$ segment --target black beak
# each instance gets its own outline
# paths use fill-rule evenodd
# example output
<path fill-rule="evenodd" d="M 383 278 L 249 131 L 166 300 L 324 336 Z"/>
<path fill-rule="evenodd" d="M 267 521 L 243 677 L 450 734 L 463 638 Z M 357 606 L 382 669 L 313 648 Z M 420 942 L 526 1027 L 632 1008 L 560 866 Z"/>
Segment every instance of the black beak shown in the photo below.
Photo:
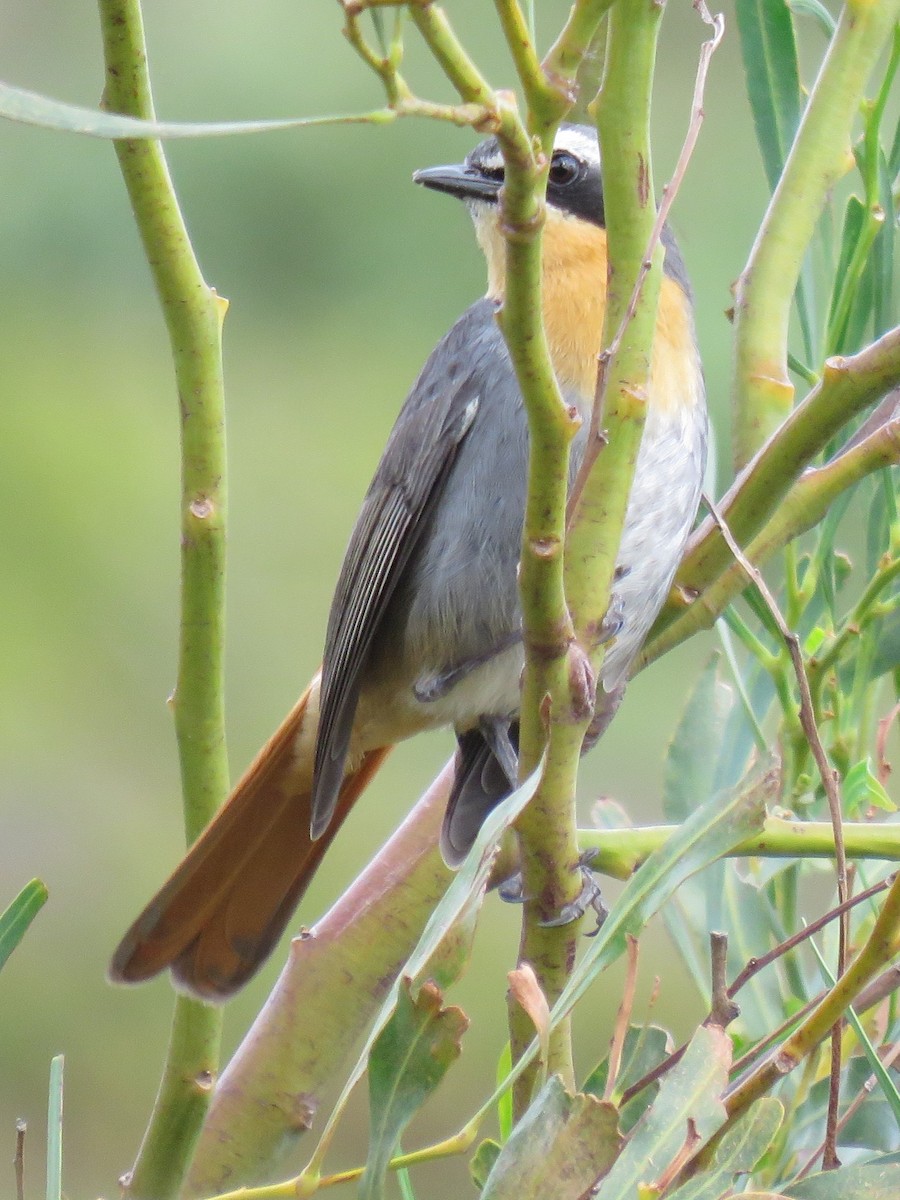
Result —
<path fill-rule="evenodd" d="M 502 174 L 492 177 L 475 168 L 462 164 L 452 164 L 422 169 L 414 173 L 413 178 L 415 182 L 432 189 L 452 195 L 464 200 L 471 199 L 492 202 L 496 202 L 503 181 Z"/>

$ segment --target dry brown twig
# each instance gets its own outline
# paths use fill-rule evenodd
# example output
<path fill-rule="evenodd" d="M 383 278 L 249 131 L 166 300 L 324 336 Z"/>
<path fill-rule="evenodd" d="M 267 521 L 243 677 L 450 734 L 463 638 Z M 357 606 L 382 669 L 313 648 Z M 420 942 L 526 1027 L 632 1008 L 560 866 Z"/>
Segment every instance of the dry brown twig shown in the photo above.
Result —
<path fill-rule="evenodd" d="M 24 1200 L 25 1196 L 24 1181 L 24 1149 L 27 1126 L 25 1119 L 19 1118 L 16 1122 L 16 1140 L 14 1164 L 16 1187 L 16 1200 Z"/>
<path fill-rule="evenodd" d="M 619 1006 L 609 1056 L 609 1063 L 603 1099 L 610 1100 L 615 1089 L 615 1084 L 620 1071 L 626 1034 L 631 1022 L 636 986 L 636 981 L 639 951 L 638 942 L 631 934 L 627 937 L 627 956 L 626 979 L 622 999 Z"/>
<path fill-rule="evenodd" d="M 849 898 L 847 865 L 843 837 L 839 774 L 830 764 L 818 731 L 809 683 L 798 636 L 789 628 L 772 594 L 758 569 L 747 559 L 715 505 L 708 497 L 704 496 L 704 502 L 733 556 L 758 592 L 785 642 L 798 684 L 800 700 L 800 722 L 816 763 L 828 802 L 834 834 L 838 898 L 843 906 Z M 841 1056 L 840 1034 L 842 1025 L 839 1021 L 832 1030 L 830 1090 L 822 1169 L 832 1169 L 840 1164 L 836 1152 Z M 845 971 L 849 928 L 849 919 L 845 912 L 840 920 L 837 977 Z"/>

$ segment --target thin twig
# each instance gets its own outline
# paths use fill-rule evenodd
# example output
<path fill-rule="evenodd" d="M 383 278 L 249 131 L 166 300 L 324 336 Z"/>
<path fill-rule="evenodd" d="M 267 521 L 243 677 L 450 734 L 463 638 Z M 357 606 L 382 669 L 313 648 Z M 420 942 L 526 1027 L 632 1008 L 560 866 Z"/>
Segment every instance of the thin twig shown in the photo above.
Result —
<path fill-rule="evenodd" d="M 626 978 L 621 1002 L 619 1006 L 609 1055 L 607 1077 L 603 1100 L 610 1100 L 613 1094 L 617 1078 L 621 1067 L 622 1057 L 626 1034 L 631 1021 L 635 994 L 639 949 L 637 940 L 633 936 L 628 935 Z"/>
<path fill-rule="evenodd" d="M 841 904 L 847 900 L 847 865 L 842 833 L 842 822 L 839 774 L 829 763 L 817 727 L 808 680 L 798 637 L 787 625 L 773 596 L 757 568 L 747 559 L 715 505 L 708 497 L 704 495 L 704 502 L 734 557 L 761 596 L 787 647 L 797 680 L 800 694 L 800 720 L 814 757 L 827 798 L 834 829 L 838 895 Z M 846 951 L 844 947 L 839 954 L 838 974 L 844 971 Z"/>
<path fill-rule="evenodd" d="M 864 1102 L 871 1094 L 878 1078 L 872 1073 L 866 1080 L 846 1109 L 837 1124 L 836 1133 L 841 1133 Z M 814 1167 L 817 1159 L 824 1150 L 824 1140 L 810 1156 L 795 1177 L 795 1181 L 804 1178 Z M 900 1057 L 900 1042 L 896 1042 L 882 1060 L 884 1067 L 888 1070 Z M 887 1048 L 881 1047 L 882 1051 Z"/>
<path fill-rule="evenodd" d="M 699 1133 L 694 1117 L 687 1117 L 687 1130 L 684 1142 L 674 1157 L 659 1177 L 653 1181 L 652 1189 L 647 1189 L 651 1194 L 662 1195 L 678 1176 L 688 1162 L 692 1159 L 703 1139 Z"/>
<path fill-rule="evenodd" d="M 719 932 L 711 932 L 710 937 L 711 967 L 711 1003 L 710 1012 L 707 1022 L 724 1028 L 739 1016 L 741 1008 L 733 1001 L 731 989 L 726 984 L 725 974 L 727 967 L 727 959 L 728 941 L 727 934 Z"/>
<path fill-rule="evenodd" d="M 817 920 L 812 922 L 764 955 L 751 959 L 735 979 L 729 989 L 729 995 L 733 996 L 754 976 L 762 969 L 818 932 L 833 920 L 841 917 L 862 902 L 886 890 L 893 879 L 893 875 L 832 908 Z"/>
<path fill-rule="evenodd" d="M 16 1200 L 24 1200 L 25 1195 L 24 1184 L 24 1150 L 27 1125 L 25 1119 L 20 1118 L 16 1119 L 16 1144 L 14 1160 L 14 1166 L 16 1186 Z"/>
<path fill-rule="evenodd" d="M 584 455 L 571 490 L 566 515 L 570 520 L 576 509 L 577 502 L 595 461 L 606 441 L 600 427 L 605 400 L 608 366 L 618 351 L 639 304 L 645 281 L 651 267 L 654 253 L 660 241 L 665 223 L 685 176 L 698 139 L 705 114 L 703 103 L 707 76 L 712 55 L 724 36 L 724 16 L 720 13 L 714 17 L 709 13 L 704 0 L 694 0 L 694 6 L 704 22 L 713 28 L 713 35 L 701 47 L 693 97 L 690 123 L 671 179 L 663 188 L 663 195 L 625 314 L 609 345 L 600 353 L 596 388 L 589 435 Z"/>
<path fill-rule="evenodd" d="M 728 988 L 727 994 L 730 1000 L 761 970 L 810 937 L 847 911 L 887 889 L 893 880 L 892 876 L 849 899 L 845 904 L 836 906 L 764 955 L 750 959 Z M 739 1073 L 781 1036 L 784 1031 L 799 1021 L 822 999 L 823 991 L 785 1021 L 762 1041 L 751 1048 L 744 1057 L 733 1064 L 732 1071 Z M 857 1011 L 864 1011 L 900 986 L 900 968 L 891 968 L 861 992 L 857 1000 Z M 683 1043 L 665 1059 L 626 1090 L 621 1099 L 622 1105 L 668 1072 L 681 1060 L 688 1044 Z"/>
<path fill-rule="evenodd" d="M 848 900 L 847 862 L 843 838 L 839 774 L 830 766 L 818 731 L 810 688 L 798 636 L 789 628 L 773 596 L 757 568 L 747 559 L 715 505 L 707 496 L 704 501 L 732 554 L 760 595 L 785 642 L 797 680 L 800 698 L 800 722 L 816 763 L 827 798 L 834 832 L 838 898 L 842 905 Z M 833 1169 L 839 1165 L 836 1150 L 841 1061 L 841 1023 L 837 1022 L 832 1031 L 831 1050 L 831 1069 L 823 1169 Z M 849 919 L 844 912 L 839 925 L 837 976 L 844 974 L 849 936 Z"/>

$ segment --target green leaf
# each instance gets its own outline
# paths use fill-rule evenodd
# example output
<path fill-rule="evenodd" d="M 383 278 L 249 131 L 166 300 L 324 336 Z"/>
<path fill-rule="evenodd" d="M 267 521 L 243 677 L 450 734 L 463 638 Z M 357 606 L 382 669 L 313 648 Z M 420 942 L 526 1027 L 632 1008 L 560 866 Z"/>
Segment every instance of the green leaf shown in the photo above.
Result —
<path fill-rule="evenodd" d="M 723 1136 L 715 1152 L 713 1162 L 703 1173 L 690 1180 L 672 1194 L 671 1200 L 717 1200 L 731 1191 L 736 1175 L 749 1173 L 764 1155 L 775 1137 L 784 1116 L 784 1106 L 774 1097 L 763 1097 L 748 1109 Z"/>
<path fill-rule="evenodd" d="M 655 851 L 629 880 L 588 949 L 578 963 L 552 1011 L 554 1024 L 568 1014 L 601 972 L 624 952 L 629 934 L 636 936 L 654 913 L 667 903 L 684 881 L 760 830 L 764 821 L 766 801 L 777 794 L 777 774 L 767 767 L 758 769 L 731 793 L 717 794 L 695 811 L 659 850 Z"/>
<path fill-rule="evenodd" d="M 900 1132 L 897 1121 L 897 1092 L 889 1069 L 885 1069 L 877 1051 L 869 1042 L 865 1055 L 857 1055 L 844 1064 L 841 1081 L 841 1096 L 862 1098 L 852 1117 L 842 1123 L 840 1134 L 840 1148 L 853 1147 L 868 1151 L 894 1152 L 900 1147 Z M 796 1112 L 793 1124 L 796 1130 L 796 1118 L 804 1119 L 807 1129 L 821 1127 L 827 1109 L 831 1079 L 824 1077 L 816 1080 L 810 1089 L 808 1099 Z M 881 1069 L 881 1079 L 877 1079 L 873 1074 L 874 1063 Z M 796 1144 L 802 1146 L 807 1143 L 802 1133 Z M 890 1099 L 883 1089 L 885 1083 L 890 1091 Z M 873 1057 L 868 1057 L 870 1049 Z"/>
<path fill-rule="evenodd" d="M 757 137 L 770 190 L 774 192 L 799 125 L 803 106 L 798 57 L 791 7 L 785 0 L 736 0 L 736 15 L 750 103 Z M 808 260 L 803 264 L 796 292 L 796 302 L 807 361 L 814 361 L 813 320 L 813 276 Z"/>
<path fill-rule="evenodd" d="M 484 1139 L 479 1145 L 469 1164 L 471 1178 L 478 1189 L 482 1190 L 488 1177 L 502 1150 L 501 1144 L 492 1139 Z"/>
<path fill-rule="evenodd" d="M 662 1062 L 672 1050 L 671 1038 L 666 1030 L 657 1026 L 631 1026 L 626 1032 L 622 1050 L 621 1062 L 612 1098 L 614 1102 L 633 1085 L 643 1078 Z M 644 1089 L 624 1106 L 620 1106 L 619 1125 L 622 1132 L 627 1134 L 651 1104 L 659 1089 L 659 1083 L 655 1082 Z M 609 1066 L 608 1056 L 591 1073 L 585 1082 L 583 1091 L 602 1098 L 606 1089 Z"/>
<path fill-rule="evenodd" d="M 836 23 L 832 15 L 820 0 L 789 0 L 789 8 L 793 13 L 807 15 L 816 20 L 825 36 L 830 40 L 836 29 Z"/>
<path fill-rule="evenodd" d="M 176 139 L 225 136 L 266 132 L 312 126 L 351 123 L 381 123 L 395 119 L 388 110 L 377 110 L 371 113 L 303 118 L 208 123 L 147 121 L 59 101 L 0 81 L 0 117 L 34 126 L 104 139 L 142 138 L 159 139 Z"/>
<path fill-rule="evenodd" d="M 401 1200 L 415 1200 L 415 1195 L 408 1167 L 403 1167 L 397 1168 L 396 1177 L 401 1195 Z"/>
<path fill-rule="evenodd" d="M 900 609 L 899 607 L 880 621 L 875 638 L 875 647 L 871 667 L 871 676 L 873 680 L 890 671 L 896 670 L 900 665 Z"/>
<path fill-rule="evenodd" d="M 874 217 L 868 206 L 855 195 L 850 195 L 845 209 L 840 249 L 828 315 L 827 347 L 830 354 L 840 353 L 859 348 L 861 334 L 871 313 L 874 296 L 871 287 L 866 289 L 861 286 L 861 280 L 870 256 L 872 246 L 881 225 Z"/>
<path fill-rule="evenodd" d="M 747 958 L 765 952 L 771 944 L 771 926 L 755 892 L 739 879 L 733 863 L 717 863 L 686 883 L 662 911 L 670 935 L 704 999 L 708 1003 L 708 939 L 699 932 L 712 928 L 725 930 L 729 936 L 729 964 L 737 971 Z M 729 692 L 715 681 L 715 663 L 709 663 L 687 705 L 671 746 L 664 788 L 664 808 L 669 819 L 679 821 L 712 792 L 721 767 L 720 750 L 728 723 Z M 751 992 L 743 1003 L 745 1028 L 762 1032 L 770 1028 L 773 1015 L 782 1011 L 777 976 L 772 973 L 754 979 Z M 752 714 L 751 696 L 744 701 Z M 729 720 L 734 720 L 736 705 Z"/>
<path fill-rule="evenodd" d="M 498 1124 L 502 1143 L 507 1141 L 512 1131 L 514 1122 L 513 1101 L 511 1092 L 505 1090 L 498 1098 L 497 1108 Z M 496 1078 L 497 1085 L 508 1076 L 512 1068 L 512 1062 L 511 1043 L 507 1041 L 498 1059 Z"/>
<path fill-rule="evenodd" d="M 880 472 L 873 480 L 872 495 L 868 510 L 866 524 L 866 571 L 869 578 L 875 574 L 882 556 L 889 546 L 890 532 L 890 523 L 886 490 L 882 483 L 882 476 L 890 477 L 890 469 L 885 472 Z"/>
<path fill-rule="evenodd" d="M 895 210 L 893 191 L 893 178 L 883 149 L 879 148 L 878 172 L 880 201 L 884 214 L 884 219 L 877 235 L 867 267 L 873 278 L 873 332 L 877 337 L 888 330 L 894 321 L 894 292 L 896 261 L 895 256 L 897 214 Z"/>
<path fill-rule="evenodd" d="M 846 1009 L 846 1017 L 860 1044 L 871 1071 L 880 1085 L 882 1096 L 892 1111 L 895 1127 L 900 1129 L 900 1095 L 888 1069 L 882 1060 L 852 1005 Z M 814 939 L 809 944 L 818 962 L 821 972 L 829 987 L 834 987 L 836 981 Z"/>
<path fill-rule="evenodd" d="M 725 1119 L 725 1109 L 719 1097 L 727 1083 L 731 1057 L 731 1042 L 723 1030 L 715 1026 L 700 1026 L 682 1059 L 664 1079 L 656 1100 L 644 1119 L 636 1128 L 622 1153 L 596 1193 L 597 1200 L 632 1200 L 642 1185 L 651 1186 L 657 1182 L 682 1149 L 691 1130 L 699 1139 L 697 1148 L 708 1140 L 721 1126 Z"/>
<path fill-rule="evenodd" d="M 663 810 L 666 818 L 673 823 L 680 823 L 712 794 L 718 752 L 730 703 L 729 690 L 718 682 L 719 653 L 710 657 L 688 700 L 670 743 L 666 759 L 663 792 Z"/>
<path fill-rule="evenodd" d="M 47 1200 L 62 1200 L 62 1139 L 64 1055 L 58 1055 L 51 1060 L 48 1111 L 47 1154 L 46 1193 Z"/>
<path fill-rule="evenodd" d="M 900 1193 L 900 1164 L 869 1164 L 854 1164 L 807 1177 L 803 1180 L 784 1187 L 784 1193 L 793 1200 L 895 1200 Z"/>
<path fill-rule="evenodd" d="M 0 970 L 21 939 L 36 915 L 48 898 L 47 888 L 40 880 L 34 879 L 27 884 L 0 916 Z"/>
<path fill-rule="evenodd" d="M 383 1195 L 388 1166 L 402 1133 L 414 1115 L 435 1089 L 461 1051 L 461 1038 L 468 1026 L 468 1019 L 459 1007 L 442 1007 L 442 993 L 434 983 L 426 982 L 414 997 L 410 978 L 403 978 L 398 989 L 396 1008 L 374 1043 L 369 1058 L 370 1141 L 368 1158 L 358 1193 L 365 1200 L 379 1200 Z"/>
<path fill-rule="evenodd" d="M 736 0 L 736 14 L 750 102 L 757 136 L 770 189 L 774 191 L 799 124 L 802 102 L 797 51 L 790 7 L 782 0 Z"/>
<path fill-rule="evenodd" d="M 496 1160 L 481 1192 L 484 1200 L 580 1200 L 614 1161 L 622 1144 L 617 1128 L 617 1109 L 589 1095 L 568 1093 L 557 1076 L 552 1076 L 522 1118 Z"/>
<path fill-rule="evenodd" d="M 871 760 L 868 758 L 855 764 L 847 773 L 843 781 L 843 799 L 848 811 L 852 814 L 869 807 L 874 807 L 887 812 L 897 812 L 897 807 L 872 771 Z"/>
<path fill-rule="evenodd" d="M 454 936 L 454 925 L 469 925 L 483 898 L 500 838 L 534 795 L 543 774 L 544 762 L 543 757 L 535 770 L 513 793 L 494 808 L 482 825 L 474 845 L 429 919 L 415 948 L 399 975 L 416 983 L 428 977 L 436 954 L 445 938 Z M 388 1023 L 399 1001 L 401 985 L 397 977 L 377 1015 L 369 1036 L 347 1079 L 324 1128 L 314 1155 L 305 1171 L 315 1173 L 353 1090 L 365 1071 L 370 1053 L 382 1031 Z M 449 972 L 438 968 L 439 982 L 445 987 Z"/>

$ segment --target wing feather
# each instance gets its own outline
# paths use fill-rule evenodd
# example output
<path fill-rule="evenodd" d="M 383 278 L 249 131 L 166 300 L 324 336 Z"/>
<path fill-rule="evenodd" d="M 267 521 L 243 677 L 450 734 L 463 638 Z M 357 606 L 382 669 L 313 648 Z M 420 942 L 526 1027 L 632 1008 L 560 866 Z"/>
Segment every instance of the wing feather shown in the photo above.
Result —
<path fill-rule="evenodd" d="M 332 603 L 324 653 L 319 725 L 317 735 L 311 826 L 313 838 L 321 835 L 331 818 L 342 781 L 363 672 L 383 618 L 429 516 L 438 501 L 459 446 L 474 422 L 479 402 L 470 360 L 466 370 L 438 372 L 434 355 L 414 387 L 396 423 L 350 539 Z"/>

